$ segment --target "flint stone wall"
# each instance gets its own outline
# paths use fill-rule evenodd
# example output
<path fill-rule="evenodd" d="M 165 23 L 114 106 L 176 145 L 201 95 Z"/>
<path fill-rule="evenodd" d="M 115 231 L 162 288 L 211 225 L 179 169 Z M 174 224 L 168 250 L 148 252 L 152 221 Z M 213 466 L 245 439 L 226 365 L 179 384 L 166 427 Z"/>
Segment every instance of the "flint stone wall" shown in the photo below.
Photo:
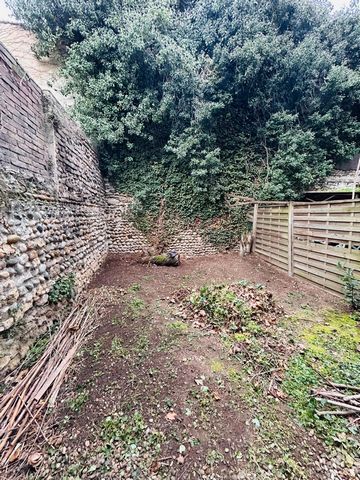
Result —
<path fill-rule="evenodd" d="M 107 233 L 109 241 L 109 252 L 114 253 L 131 254 L 146 251 L 151 248 L 151 244 L 144 234 L 132 224 L 129 218 L 129 210 L 133 203 L 133 198 L 122 194 L 115 191 L 108 183 L 106 187 L 107 211 Z M 216 254 L 218 251 L 214 246 L 204 240 L 195 228 L 193 229 L 187 229 L 176 234 L 169 242 L 169 250 L 174 249 L 182 256 L 191 257 Z"/>
<path fill-rule="evenodd" d="M 108 248 L 106 234 L 105 211 L 106 206 L 104 186 L 99 169 L 97 155 L 90 143 L 77 125 L 70 120 L 52 95 L 42 91 L 37 85 L 21 68 L 5 48 L 0 43 L 0 285 L 0 368 L 5 372 L 16 366 L 39 335 L 47 329 L 61 311 L 59 306 L 54 307 L 48 303 L 48 295 L 55 281 L 74 272 L 78 291 L 86 284 L 105 258 Z"/>

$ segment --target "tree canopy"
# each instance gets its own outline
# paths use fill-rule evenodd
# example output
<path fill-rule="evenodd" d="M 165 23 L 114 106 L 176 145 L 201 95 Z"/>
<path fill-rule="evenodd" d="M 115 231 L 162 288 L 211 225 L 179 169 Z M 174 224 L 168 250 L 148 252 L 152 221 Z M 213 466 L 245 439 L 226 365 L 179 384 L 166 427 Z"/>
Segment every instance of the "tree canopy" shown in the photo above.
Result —
<path fill-rule="evenodd" d="M 156 209 L 162 197 L 178 213 L 190 220 L 197 218 L 207 219 L 222 214 L 231 195 L 250 195 L 263 199 L 296 199 L 305 190 L 320 184 L 337 164 L 352 157 L 360 141 L 360 11 L 356 1 L 346 10 L 334 14 L 327 0 L 9 0 L 8 4 L 20 20 L 38 36 L 37 54 L 41 56 L 57 53 L 62 63 L 62 72 L 67 80 L 66 90 L 75 97 L 75 113 L 85 130 L 98 145 L 104 173 L 123 191 L 134 194 L 149 209 Z"/>

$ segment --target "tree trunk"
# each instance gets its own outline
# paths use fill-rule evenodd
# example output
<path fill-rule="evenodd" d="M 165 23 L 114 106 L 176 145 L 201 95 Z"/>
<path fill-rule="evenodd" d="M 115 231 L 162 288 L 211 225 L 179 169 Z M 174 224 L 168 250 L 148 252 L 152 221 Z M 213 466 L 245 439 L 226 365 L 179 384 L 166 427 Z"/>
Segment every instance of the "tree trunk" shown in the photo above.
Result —
<path fill-rule="evenodd" d="M 169 253 L 157 255 L 150 258 L 150 263 L 155 265 L 162 266 L 179 266 L 180 264 L 180 256 L 175 252 L 169 252 Z"/>

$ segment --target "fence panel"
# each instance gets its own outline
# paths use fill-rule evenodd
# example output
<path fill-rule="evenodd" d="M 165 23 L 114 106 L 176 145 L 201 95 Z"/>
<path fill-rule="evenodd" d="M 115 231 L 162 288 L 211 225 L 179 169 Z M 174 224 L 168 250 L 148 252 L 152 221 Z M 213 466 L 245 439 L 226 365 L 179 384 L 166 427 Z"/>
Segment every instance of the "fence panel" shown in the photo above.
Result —
<path fill-rule="evenodd" d="M 294 204 L 293 231 L 293 274 L 303 277 L 337 293 L 341 293 L 343 289 L 343 283 L 342 278 L 343 274 L 338 264 L 353 268 L 355 274 L 360 276 L 360 201 L 343 201 L 341 202 Z"/>
<path fill-rule="evenodd" d="M 257 213 L 256 217 L 254 251 L 260 254 L 270 263 L 292 274 L 309 280 L 338 294 L 343 291 L 342 273 L 339 264 L 352 268 L 356 276 L 360 278 L 360 200 L 345 200 L 341 201 L 309 203 L 290 203 L 286 205 L 258 205 L 256 209 Z"/>
<path fill-rule="evenodd" d="M 257 210 L 256 229 L 254 244 L 254 251 L 265 257 L 268 262 L 284 270 L 288 271 L 289 226 L 288 222 L 289 212 L 289 206 L 259 206 Z"/>

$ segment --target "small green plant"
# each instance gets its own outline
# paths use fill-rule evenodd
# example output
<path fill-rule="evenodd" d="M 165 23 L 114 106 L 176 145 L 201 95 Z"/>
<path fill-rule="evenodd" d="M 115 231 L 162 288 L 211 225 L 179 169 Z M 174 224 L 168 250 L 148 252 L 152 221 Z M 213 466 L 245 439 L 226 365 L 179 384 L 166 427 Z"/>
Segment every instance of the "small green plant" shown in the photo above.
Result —
<path fill-rule="evenodd" d="M 102 348 L 102 343 L 99 341 L 95 341 L 92 347 L 88 347 L 87 349 L 90 355 L 96 360 L 98 360 L 101 354 Z"/>
<path fill-rule="evenodd" d="M 168 324 L 167 326 L 169 330 L 177 334 L 186 334 L 188 331 L 188 325 L 182 321 L 178 320 L 180 321 L 174 321 Z"/>
<path fill-rule="evenodd" d="M 207 316 L 207 321 L 215 327 L 229 326 L 237 329 L 241 323 L 251 320 L 251 310 L 245 303 L 228 285 L 215 285 L 213 286 L 205 285 L 191 295 L 190 302 L 202 315 Z"/>
<path fill-rule="evenodd" d="M 360 280 L 355 277 L 353 269 L 346 267 L 339 262 L 338 266 L 344 273 L 342 278 L 344 283 L 344 290 L 345 298 L 350 307 L 355 311 L 360 312 Z"/>
<path fill-rule="evenodd" d="M 128 301 L 126 310 L 126 314 L 131 318 L 135 318 L 138 316 L 140 316 L 143 311 L 145 307 L 145 302 L 141 299 L 137 297 L 135 297 Z"/>
<path fill-rule="evenodd" d="M 160 446 L 164 439 L 164 434 L 148 427 L 141 413 L 136 412 L 132 415 L 126 415 L 122 413 L 116 413 L 105 418 L 101 425 L 100 434 L 100 438 L 104 443 L 104 453 L 110 453 L 115 446 L 124 458 L 141 456 L 144 450 L 148 450 L 157 454 L 160 450 Z M 151 464 L 151 457 L 149 461 Z"/>
<path fill-rule="evenodd" d="M 211 466 L 213 466 L 223 461 L 224 459 L 224 457 L 222 453 L 217 450 L 210 450 L 207 452 L 206 459 L 206 463 Z"/>
<path fill-rule="evenodd" d="M 68 405 L 71 411 L 76 412 L 76 413 L 80 412 L 87 401 L 89 397 L 89 392 L 85 389 L 80 389 L 80 390 L 76 395 L 76 396 L 68 401 Z"/>
<path fill-rule="evenodd" d="M 114 337 L 111 344 L 111 354 L 119 358 L 125 358 L 127 355 L 127 350 L 123 345 L 121 339 L 117 337 Z"/>
<path fill-rule="evenodd" d="M 75 289 L 75 275 L 72 273 L 67 276 L 58 279 L 54 284 L 48 294 L 50 303 L 55 304 L 64 300 L 69 300 L 74 297 Z"/>
<path fill-rule="evenodd" d="M 125 322 L 124 318 L 114 317 L 113 319 L 112 317 L 111 324 L 113 325 L 122 326 L 126 323 Z"/>
<path fill-rule="evenodd" d="M 129 286 L 128 291 L 131 292 L 137 292 L 141 290 L 141 285 L 137 283 L 133 283 L 133 284 Z"/>
<path fill-rule="evenodd" d="M 137 356 L 141 357 L 148 351 L 150 342 L 148 336 L 145 334 L 143 334 L 138 337 L 134 351 L 139 355 Z"/>

